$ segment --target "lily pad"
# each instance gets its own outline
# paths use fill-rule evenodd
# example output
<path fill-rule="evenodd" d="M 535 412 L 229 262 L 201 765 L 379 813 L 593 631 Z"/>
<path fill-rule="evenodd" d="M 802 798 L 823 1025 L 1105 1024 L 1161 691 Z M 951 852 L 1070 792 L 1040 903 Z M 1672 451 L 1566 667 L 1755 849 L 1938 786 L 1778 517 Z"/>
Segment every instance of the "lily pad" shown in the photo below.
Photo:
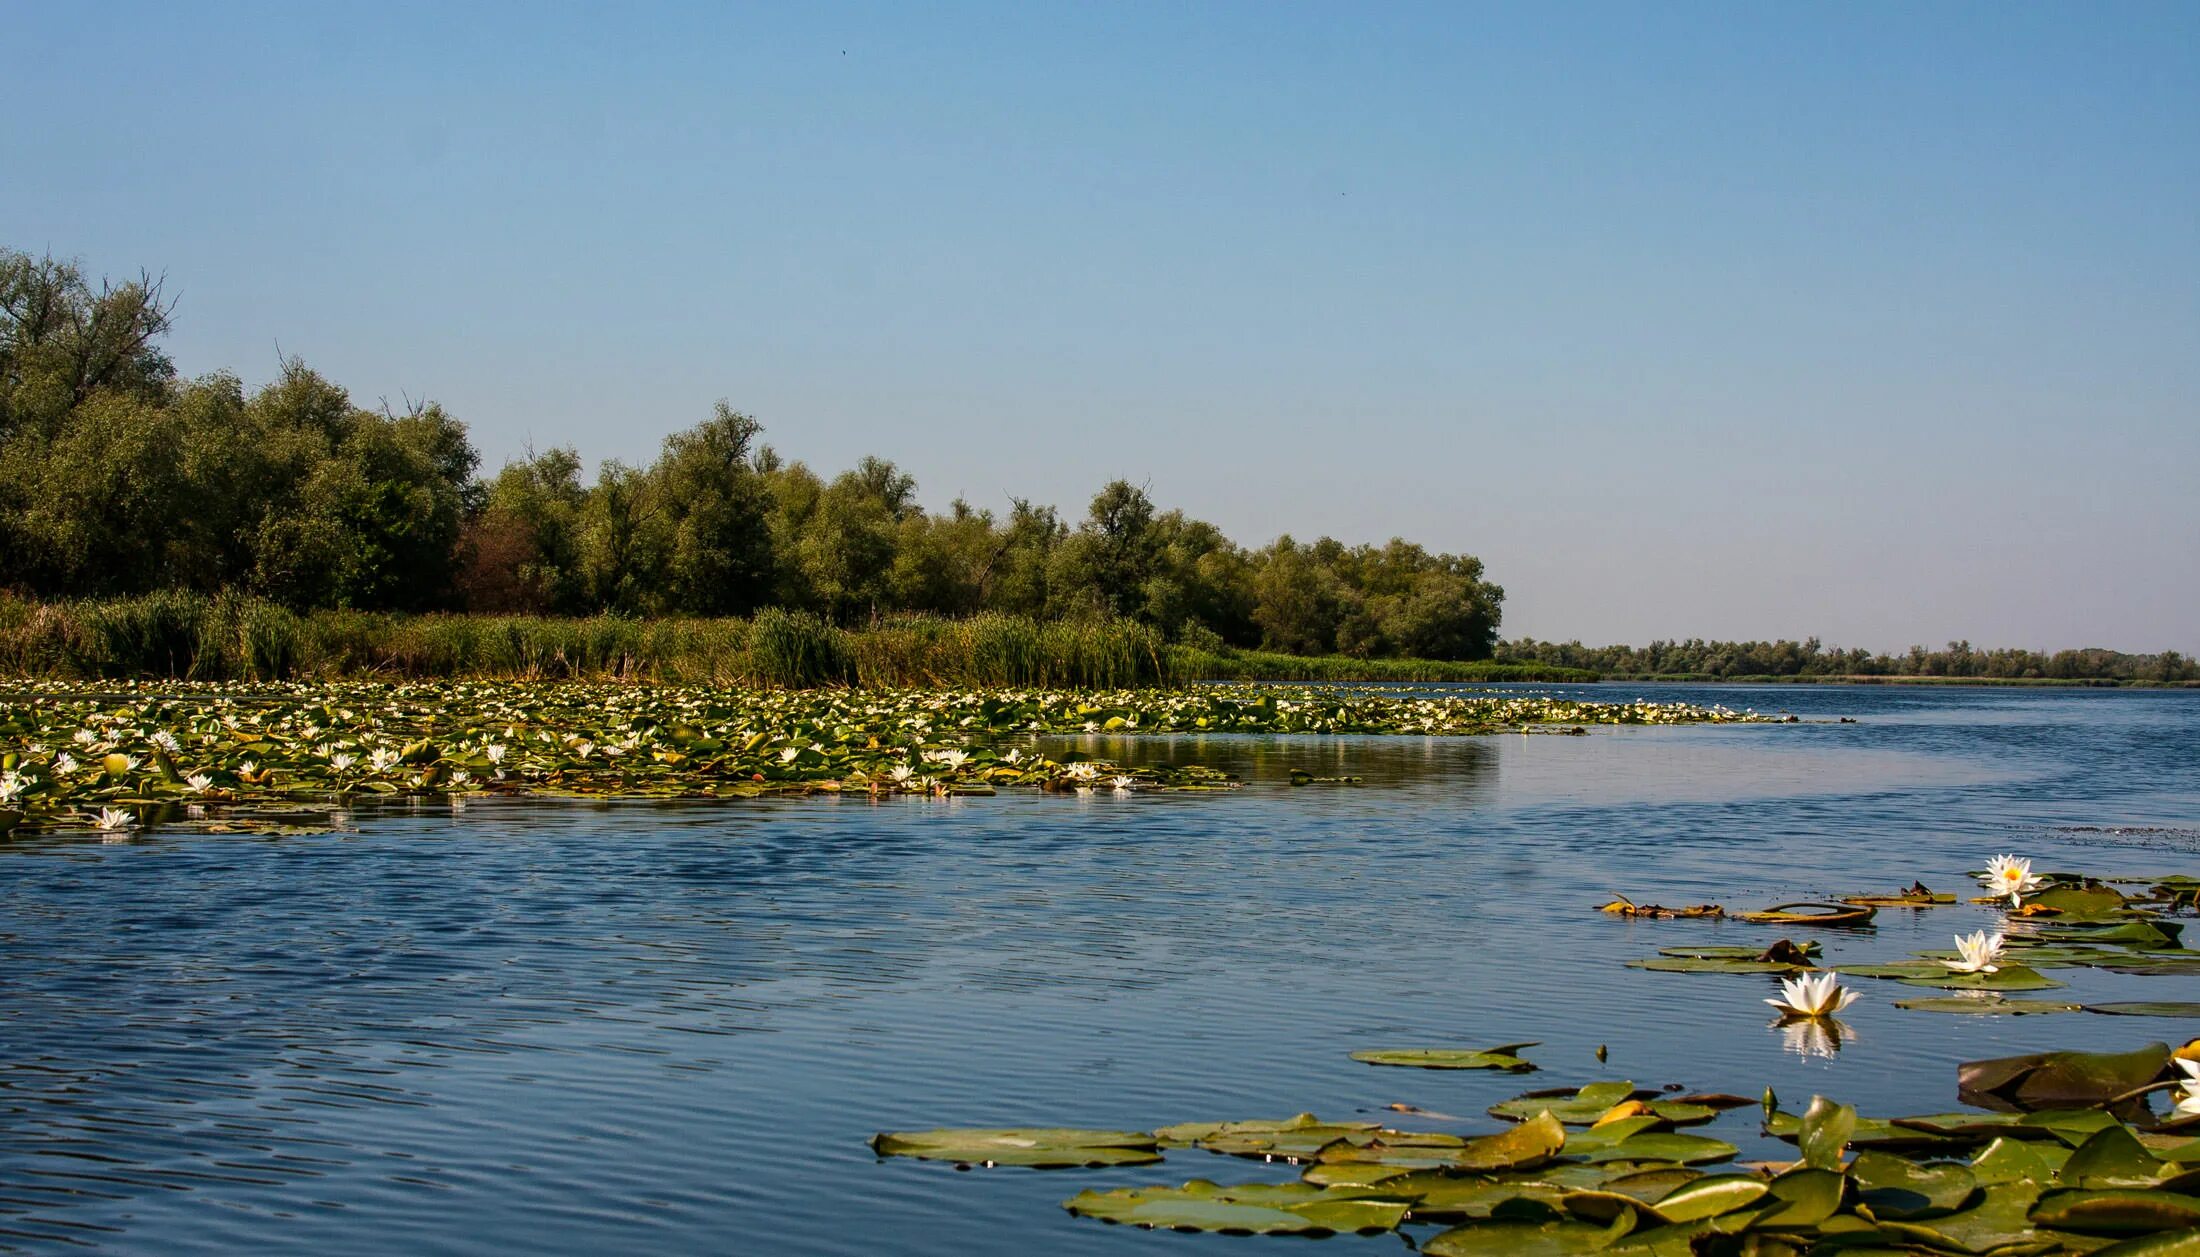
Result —
<path fill-rule="evenodd" d="M 1325 1146 L 1351 1135 L 1369 1136 L 1381 1128 L 1377 1122 L 1326 1122 L 1308 1112 L 1287 1119 L 1175 1124 L 1157 1129 L 1153 1134 L 1160 1147 L 1195 1146 L 1230 1155 L 1312 1158 Z"/>
<path fill-rule="evenodd" d="M 1636 1223 L 1631 1212 L 1606 1227 L 1579 1221 L 1540 1222 L 1510 1219 L 1475 1223 L 1438 1234 L 1421 1247 L 1427 1257 L 1563 1257 L 1603 1251 L 1625 1236 Z"/>
<path fill-rule="evenodd" d="M 1205 1180 L 1193 1180 L 1180 1187 L 1128 1188 L 1083 1192 L 1063 1203 L 1066 1210 L 1079 1216 L 1149 1228 L 1231 1234 L 1294 1234 L 1379 1233 L 1396 1229 L 1411 1203 L 1370 1191 L 1316 1187 L 1302 1183 L 1224 1186 Z"/>
<path fill-rule="evenodd" d="M 2050 978 L 2027 966 L 2015 964 L 2000 967 L 1995 973 L 1960 974 L 1944 969 L 1936 976 L 1905 977 L 1897 980 L 1907 985 L 1957 990 L 2006 992 L 2015 991 L 2030 991 L 2060 988 L 2068 984 Z"/>
<path fill-rule="evenodd" d="M 1841 1171 L 1804 1167 L 1786 1171 L 1768 1184 L 1769 1199 L 1773 1206 L 1758 1217 L 1757 1225 L 1767 1230 L 1791 1230 L 1814 1227 L 1839 1211 L 1844 1195 L 1846 1180 Z"/>
<path fill-rule="evenodd" d="M 1974 1201 L 1980 1188 L 1969 1166 L 1952 1163 L 1925 1166 L 1887 1153 L 1869 1150 L 1858 1153 L 1848 1171 L 1857 1192 L 1858 1205 L 1875 1220 L 1929 1218 L 1956 1212 Z"/>
<path fill-rule="evenodd" d="M 2034 1109 L 2098 1104 L 2126 1094 L 2155 1080 L 2169 1066 L 2170 1052 L 2167 1044 L 2155 1043 L 2128 1053 L 2053 1052 L 1967 1062 L 1958 1067 L 1960 1093 L 1992 1096 L 2024 1108 Z"/>
<path fill-rule="evenodd" d="M 1556 1117 L 1546 1111 L 1501 1133 L 1470 1140 L 1449 1163 L 1456 1168 L 1470 1170 L 1504 1170 L 1533 1167 L 1548 1161 L 1567 1145 L 1568 1135 Z"/>
<path fill-rule="evenodd" d="M 1487 1111 L 1494 1116 L 1514 1120 L 1524 1120 L 1547 1110 L 1562 1124 L 1584 1126 L 1592 1124 L 1618 1104 L 1633 1099 L 1651 1099 L 1658 1093 L 1639 1090 L 1632 1081 L 1605 1081 L 1591 1083 L 1572 1090 L 1562 1088 L 1529 1092 L 1491 1106 Z"/>
<path fill-rule="evenodd" d="M 2108 1015 L 2192 1019 L 2200 1019 L 2200 1003 L 2190 1002 L 2137 1001 L 2133 1002 L 2114 1002 L 2084 1005 L 2084 1011 Z"/>
<path fill-rule="evenodd" d="M 1520 1049 L 1538 1045 L 1534 1040 L 1484 1049 L 1445 1049 L 1439 1048 L 1366 1050 L 1351 1053 L 1351 1059 L 1373 1065 L 1444 1070 L 1496 1070 L 1508 1072 L 1532 1072 L 1538 1067 L 1517 1054 Z"/>
<path fill-rule="evenodd" d="M 2090 1234 L 2125 1235 L 2148 1234 L 2200 1226 L 2200 1197 L 2157 1190 L 2101 1189 L 2063 1189 L 2042 1194 L 2030 1214 L 2031 1221 L 2038 1225 Z"/>
<path fill-rule="evenodd" d="M 1691 957 L 1660 956 L 1627 962 L 1627 967 L 1656 972 L 1729 974 L 1774 974 L 1791 975 L 1808 971 L 1809 966 L 1787 962 L 1762 960 L 1757 958 Z"/>
<path fill-rule="evenodd" d="M 968 1128 L 905 1132 L 881 1132 L 870 1141 L 877 1154 L 971 1164 L 1053 1168 L 1141 1165 L 1163 1160 L 1154 1135 L 1144 1133 L 1062 1128 Z"/>
<path fill-rule="evenodd" d="M 1811 901 L 1799 901 L 1775 905 L 1763 910 L 1734 914 L 1739 919 L 1754 923 L 1829 926 L 1855 926 L 1870 923 L 1877 911 L 1869 906 Z"/>
<path fill-rule="evenodd" d="M 1996 996 L 1989 999 L 1962 996 L 1932 997 L 1894 1001 L 1894 1007 L 1906 1010 L 1959 1014 L 1990 1015 L 2032 1015 L 2075 1012 L 2086 1009 L 2083 1005 L 2042 1000 L 2013 1000 Z"/>

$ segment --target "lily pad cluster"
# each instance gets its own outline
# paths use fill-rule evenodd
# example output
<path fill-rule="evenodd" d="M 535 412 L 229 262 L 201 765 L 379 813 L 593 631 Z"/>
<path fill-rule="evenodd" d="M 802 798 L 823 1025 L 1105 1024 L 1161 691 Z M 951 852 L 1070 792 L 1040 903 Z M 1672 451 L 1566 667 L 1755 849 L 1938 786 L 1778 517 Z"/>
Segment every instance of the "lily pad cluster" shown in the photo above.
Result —
<path fill-rule="evenodd" d="M 2195 880 L 2184 876 L 2106 880 L 2071 872 L 2039 875 L 2040 886 L 2004 912 L 2002 934 L 1957 937 L 1958 951 L 1922 951 L 1892 962 L 1854 963 L 1827 961 L 1820 942 L 1781 939 L 1765 948 L 1702 945 L 1666 947 L 1657 956 L 1630 962 L 1631 967 L 1660 972 L 1797 976 L 1819 972 L 1952 992 L 1894 1001 L 1897 1008 L 1938 1013 L 2024 1015 L 2086 1011 L 2125 1016 L 2200 1017 L 2200 1002 L 2160 1001 L 2073 1002 L 2054 998 L 2020 998 L 2068 986 L 2048 970 L 2088 967 L 2127 974 L 2200 977 L 2200 952 L 2182 946 L 2183 921 L 2174 917 L 2191 909 Z M 1859 895 L 1820 905 L 1787 904 L 1756 913 L 1729 913 L 1713 904 L 1682 910 L 1647 908 L 1620 897 L 1600 908 L 1610 914 L 1661 919 L 1715 916 L 1790 926 L 1863 924 L 1882 907 L 1935 908 L 1955 903 L 1958 897 L 1915 884 L 1890 896 Z M 1837 910 L 1844 905 L 1864 919 L 1844 919 Z M 2001 906 L 2001 896 L 1974 901 Z"/>
<path fill-rule="evenodd" d="M 776 691 L 667 686 L 499 682 L 408 683 L 120 684 L 94 694 L 62 682 L 13 682 L 0 716 L 0 829 L 83 825 L 101 809 L 128 809 L 140 819 L 164 803 L 208 807 L 382 795 L 536 794 L 605 797 L 747 797 L 770 793 L 983 794 L 1005 786 L 1066 790 L 1226 789 L 1237 783 L 1210 768 L 1166 764 L 1126 767 L 1071 753 L 1049 758 L 1027 745 L 1035 736 L 1086 733 L 1203 732 L 1468 734 L 1586 724 L 1665 724 L 1751 720 L 1750 714 L 1670 703 L 1593 703 L 1524 695 L 1430 699 L 1293 688 L 1220 686 L 1181 691 L 864 690 Z"/>
<path fill-rule="evenodd" d="M 1761 1101 L 1763 1133 L 1795 1145 L 1793 1159 L 1737 1165 L 1737 1145 L 1690 1129 L 1757 1102 L 1724 1093 L 1678 1094 L 1619 1080 L 1525 1093 L 1489 1109 L 1510 1125 L 1480 1136 L 1398 1130 L 1367 1120 L 1330 1121 L 1304 1113 L 1285 1119 L 1181 1123 L 1147 1132 L 970 1130 L 878 1135 L 871 1144 L 881 1155 L 1055 1168 L 1137 1164 L 1197 1151 L 1298 1168 L 1296 1181 L 1229 1184 L 1201 1176 L 1179 1184 L 1083 1190 L 1063 1202 L 1074 1216 L 1157 1229 L 1251 1235 L 1379 1234 L 1417 1225 L 1445 1228 L 1417 1244 L 1436 1257 L 1604 1253 L 1642 1257 L 1840 1253 L 1993 1255 L 2102 1253 L 2117 1257 L 2193 1253 L 2200 1235 L 2200 1117 L 2156 1118 L 2143 1096 L 2177 1078 L 2200 1047 L 2153 1044 L 2126 1054 L 2052 1053 L 1962 1066 L 1966 1096 L 1997 1087 L 2007 1110 L 1872 1119 L 1820 1096 L 1800 1115 L 1783 1110 L 1769 1090 Z M 2063 1107 L 2027 1109 L 2016 1101 L 2030 1095 Z"/>

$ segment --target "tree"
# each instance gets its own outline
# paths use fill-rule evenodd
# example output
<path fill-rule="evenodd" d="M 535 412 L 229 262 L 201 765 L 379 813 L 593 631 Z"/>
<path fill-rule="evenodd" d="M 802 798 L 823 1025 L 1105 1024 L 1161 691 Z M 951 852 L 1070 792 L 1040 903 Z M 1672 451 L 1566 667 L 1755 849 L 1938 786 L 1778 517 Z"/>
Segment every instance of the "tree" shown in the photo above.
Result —
<path fill-rule="evenodd" d="M 748 614 L 765 603 L 771 590 L 774 563 L 766 487 L 749 454 L 761 424 L 720 401 L 711 420 L 666 439 L 662 454 L 650 471 L 651 488 L 668 535 L 664 558 L 665 600 L 670 609 L 697 615 Z"/>

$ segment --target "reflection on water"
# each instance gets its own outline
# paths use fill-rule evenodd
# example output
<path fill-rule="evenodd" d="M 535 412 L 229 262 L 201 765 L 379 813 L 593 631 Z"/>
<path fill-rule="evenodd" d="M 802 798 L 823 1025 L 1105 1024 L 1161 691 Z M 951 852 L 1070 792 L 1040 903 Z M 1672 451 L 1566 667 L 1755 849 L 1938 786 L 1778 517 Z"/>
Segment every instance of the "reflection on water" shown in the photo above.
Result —
<path fill-rule="evenodd" d="M 752 801 L 736 805 L 490 804 L 362 817 L 358 833 L 285 840 L 155 834 L 117 845 L 59 837 L 0 845 L 0 1248 L 213 1251 L 272 1246 L 338 1252 L 691 1249 L 802 1253 L 1242 1252 L 1244 1240 L 1147 1234 L 1070 1220 L 1055 1204 L 1084 1185 L 1283 1176 L 1279 1168 L 1178 1156 L 1162 1167 L 1064 1175 L 875 1163 L 861 1140 L 879 1128 L 1028 1123 L 1137 1127 L 1185 1119 L 1374 1111 L 1396 1102 L 1469 1117 L 1518 1089 L 1616 1077 L 1798 1096 L 1829 1090 L 1875 1110 L 1948 1108 L 1955 1060 L 2045 1046 L 2110 1047 L 2178 1029 L 2116 1017 L 1947 1017 L 1892 1008 L 1907 989 L 1868 981 L 1840 1025 L 1767 1026 L 1770 978 L 1643 973 L 1623 963 L 1674 943 L 1765 943 L 1779 932 L 1734 922 L 1620 922 L 1591 911 L 1606 893 L 1749 905 L 1909 883 L 1953 888 L 1993 850 L 2025 850 L 2060 868 L 2200 872 L 2200 694 L 1779 688 L 1655 692 L 1861 723 L 1604 731 L 1586 737 L 1071 740 L 1100 755 L 1218 763 L 1251 783 L 1240 793 Z M 1370 1069 L 1345 1058 L 1364 1047 L 1525 1041 L 1546 1071 L 1534 1079 Z M 1826 938 L 1835 958 L 1892 958 L 1987 920 L 1970 907 L 1883 915 L 1876 929 Z M 2078 970 L 2076 998 L 2177 998 L 2156 980 Z M 1293 767 L 1366 784 L 1291 788 Z M 1353 1240 L 1324 1250 L 1399 1252 L 1397 1239 Z M 1717 1133 L 1751 1143 L 1746 1111 Z"/>

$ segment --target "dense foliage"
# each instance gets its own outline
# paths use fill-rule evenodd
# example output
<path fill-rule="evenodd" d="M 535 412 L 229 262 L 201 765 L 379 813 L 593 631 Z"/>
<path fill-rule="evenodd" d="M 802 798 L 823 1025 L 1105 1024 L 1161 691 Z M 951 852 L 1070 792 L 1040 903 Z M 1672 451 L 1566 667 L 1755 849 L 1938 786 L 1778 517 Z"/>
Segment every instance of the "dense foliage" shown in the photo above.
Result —
<path fill-rule="evenodd" d="M 2017 649 L 1978 650 L 1965 640 L 1932 652 L 1919 645 L 1900 655 L 1829 648 L 1813 637 L 1805 641 L 1752 642 L 1654 641 L 1648 646 L 1585 647 L 1578 641 L 1560 643 L 1523 639 L 1499 644 L 1494 657 L 1502 662 L 1588 669 L 1609 677 L 1734 678 L 1933 677 L 2003 681 L 2030 680 L 2132 680 L 2162 682 L 2200 682 L 2200 662 L 2172 650 L 2156 654 L 2133 654 L 2097 648 L 2049 653 Z"/>
<path fill-rule="evenodd" d="M 989 612 L 1041 621 L 1123 618 L 1198 647 L 1262 647 L 1296 653 L 1459 660 L 1489 657 L 1504 596 L 1475 559 L 1396 540 L 1380 547 L 1286 538 L 1254 551 L 1119 480 L 1102 488 L 1078 521 L 1021 499 L 1002 516 L 958 500 L 942 513 L 921 508 L 913 479 L 878 457 L 829 478 L 760 444 L 761 424 L 723 403 L 703 423 L 670 436 L 647 468 L 607 461 L 590 481 L 576 450 L 553 448 L 476 479 L 477 455 L 462 424 L 433 403 L 369 410 L 294 358 L 270 385 L 249 393 L 233 374 L 184 379 L 158 345 L 172 311 L 155 279 L 93 287 L 76 265 L 0 250 L 0 586 L 40 599 L 110 597 L 166 590 L 250 594 L 290 609 L 451 610 L 539 615 L 740 616 L 777 606 L 849 625 L 907 612 L 954 617 Z"/>

